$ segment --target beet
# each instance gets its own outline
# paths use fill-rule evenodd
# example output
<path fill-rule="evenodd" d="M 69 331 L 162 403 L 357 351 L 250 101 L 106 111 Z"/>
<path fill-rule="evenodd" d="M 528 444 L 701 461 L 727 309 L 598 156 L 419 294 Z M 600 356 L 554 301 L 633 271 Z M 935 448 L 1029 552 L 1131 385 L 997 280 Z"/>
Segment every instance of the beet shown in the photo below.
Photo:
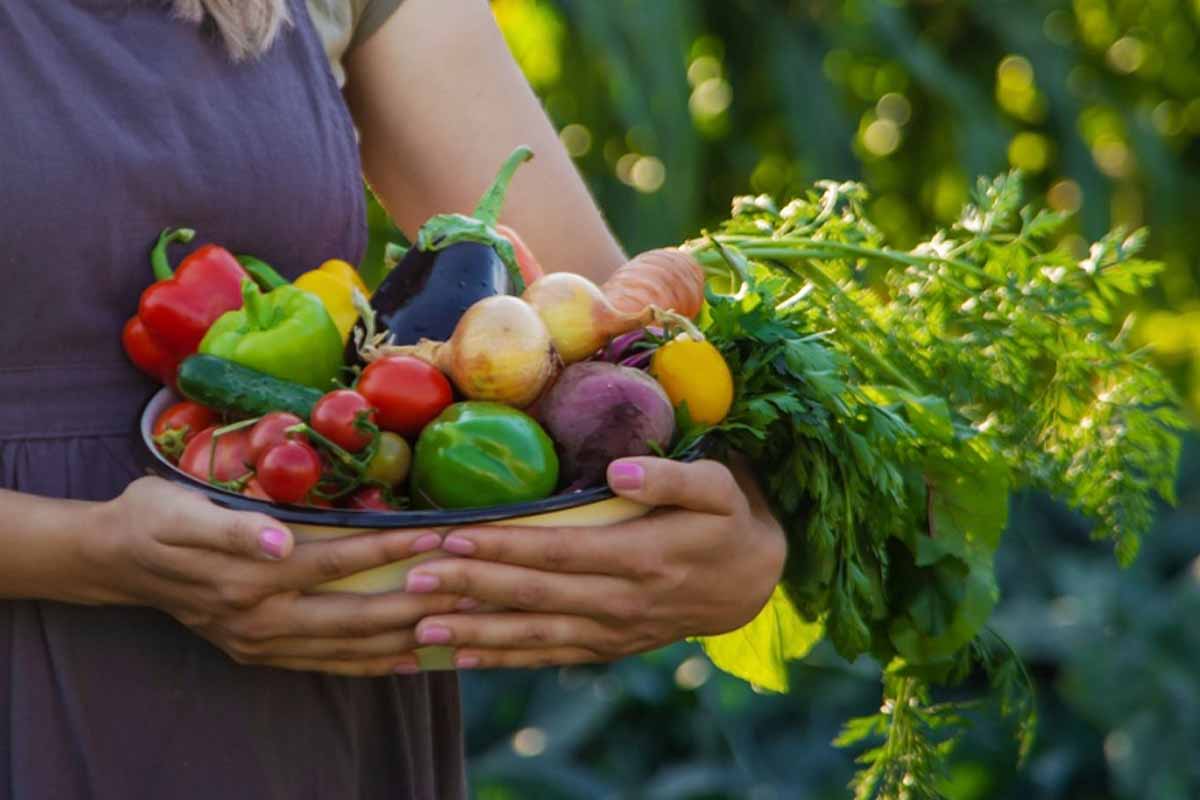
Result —
<path fill-rule="evenodd" d="M 665 449 L 669 447 L 675 431 L 674 409 L 664 390 L 653 378 L 638 370 L 603 362 L 583 362 L 569 366 L 538 406 L 538 417 L 558 446 L 562 478 L 575 489 L 603 483 L 608 464 L 618 458 L 647 455 L 653 452 L 652 445 Z"/>

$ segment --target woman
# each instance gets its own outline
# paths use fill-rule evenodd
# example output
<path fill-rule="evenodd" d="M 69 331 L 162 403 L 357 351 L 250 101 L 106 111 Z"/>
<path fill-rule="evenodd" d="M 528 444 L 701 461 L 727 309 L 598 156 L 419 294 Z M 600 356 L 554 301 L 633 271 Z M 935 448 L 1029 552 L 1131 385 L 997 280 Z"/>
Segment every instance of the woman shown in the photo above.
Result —
<path fill-rule="evenodd" d="M 513 63 L 483 0 L 414 0 L 370 3 L 374 30 L 359 30 L 345 59 L 344 100 L 328 64 L 311 12 L 301 0 L 175 0 L 171 3 L 112 0 L 0 1 L 0 261 L 6 281 L 0 360 L 0 621 L 0 798 L 451 798 L 465 796 L 456 676 L 418 673 L 412 651 L 420 641 L 452 644 L 461 668 L 555 664 L 618 658 L 691 635 L 731 630 L 753 617 L 779 577 L 785 550 L 780 532 L 752 485 L 714 463 L 687 465 L 642 458 L 613 465 L 608 478 L 616 491 L 664 509 L 643 521 L 599 531 L 461 531 L 443 546 L 464 557 L 430 564 L 411 579 L 408 592 L 372 598 L 303 595 L 314 584 L 440 546 L 428 531 L 396 532 L 336 543 L 296 546 L 286 526 L 261 515 L 228 511 L 160 480 L 138 476 L 131 433 L 138 408 L 154 387 L 129 366 L 118 347 L 120 329 L 149 277 L 144 253 L 159 229 L 188 223 L 207 240 L 260 255 L 294 275 L 331 257 L 360 259 L 366 235 L 360 177 L 364 172 L 397 222 L 410 233 L 432 212 L 467 209 L 514 144 L 529 143 L 539 156 L 517 179 L 505 214 L 547 265 L 602 278 L 624 259 L 531 92 Z M 522 615 L 456 614 L 478 602 L 525 609 Z M 348 16 L 326 1 L 322 25 Z"/>

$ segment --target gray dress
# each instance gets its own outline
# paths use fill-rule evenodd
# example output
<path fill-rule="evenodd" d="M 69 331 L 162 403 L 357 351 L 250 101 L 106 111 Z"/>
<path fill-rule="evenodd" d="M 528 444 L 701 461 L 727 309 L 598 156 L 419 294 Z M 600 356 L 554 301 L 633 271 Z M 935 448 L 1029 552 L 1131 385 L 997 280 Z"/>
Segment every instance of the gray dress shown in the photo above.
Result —
<path fill-rule="evenodd" d="M 293 276 L 330 258 L 359 259 L 366 235 L 360 168 L 353 128 L 303 1 L 292 0 L 296 23 L 260 61 L 237 67 L 227 60 L 210 31 L 173 20 L 162 2 L 116 0 L 0 0 L 0 487 L 47 496 L 99 500 L 115 497 L 138 473 L 133 431 L 140 406 L 155 387 L 128 364 L 119 346 L 121 328 L 151 277 L 146 254 L 159 229 L 177 224 L 195 227 L 203 240 L 259 255 Z M 163 613 L 140 608 L 94 608 L 35 601 L 0 601 L 0 800 L 278 799 L 456 798 L 465 796 L 457 682 L 452 674 L 354 680 L 238 665 Z"/>

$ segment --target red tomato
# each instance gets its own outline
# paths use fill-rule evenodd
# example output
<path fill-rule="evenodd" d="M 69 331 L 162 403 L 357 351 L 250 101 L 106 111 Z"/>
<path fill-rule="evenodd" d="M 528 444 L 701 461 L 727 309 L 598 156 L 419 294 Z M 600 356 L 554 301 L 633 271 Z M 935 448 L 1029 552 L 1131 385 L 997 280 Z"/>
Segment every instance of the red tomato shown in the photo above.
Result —
<path fill-rule="evenodd" d="M 453 402 L 453 392 L 448 380 L 437 368 L 420 359 L 409 356 L 389 356 L 373 362 L 366 367 L 359 379 L 357 389 L 378 412 L 378 423 L 385 430 L 394 432 L 409 438 L 415 438 L 425 426 Z"/>
<path fill-rule="evenodd" d="M 256 478 L 251 478 L 247 483 L 242 492 L 243 495 L 252 498 L 270 502 L 274 500 L 262 487 Z"/>
<path fill-rule="evenodd" d="M 496 225 L 495 230 L 512 244 L 520 272 L 527 286 L 535 282 L 545 274 L 542 268 L 532 252 L 516 231 L 504 225 Z"/>
<path fill-rule="evenodd" d="M 348 451 L 355 452 L 362 450 L 373 440 L 372 432 L 361 425 L 363 420 L 375 421 L 376 412 L 365 397 L 357 391 L 343 389 L 330 392 L 317 401 L 311 414 L 310 425 L 314 430 Z"/>
<path fill-rule="evenodd" d="M 298 440 L 287 440 L 273 446 L 262 454 L 256 463 L 256 477 L 263 490 L 277 502 L 294 504 L 304 500 L 312 489 L 316 486 L 321 474 L 321 461 L 316 451 L 308 443 Z"/>
<path fill-rule="evenodd" d="M 256 463 L 261 456 L 269 449 L 275 445 L 283 442 L 292 436 L 286 433 L 286 429 L 304 422 L 297 416 L 287 412 L 271 412 L 265 416 L 250 429 L 250 442 L 251 460 Z"/>
<path fill-rule="evenodd" d="M 351 495 L 346 502 L 347 508 L 366 511 L 389 511 L 394 509 L 387 501 L 381 489 L 371 486 L 362 488 Z"/>
<path fill-rule="evenodd" d="M 205 428 L 215 425 L 218 421 L 215 414 L 210 409 L 191 401 L 183 401 L 170 406 L 159 415 L 155 422 L 153 430 L 153 441 L 160 452 L 171 462 L 177 463 L 188 443 Z"/>
<path fill-rule="evenodd" d="M 240 478 L 250 471 L 249 444 L 249 431 L 242 429 L 224 434 L 216 440 L 215 453 L 213 446 L 213 432 L 217 430 L 217 426 L 212 426 L 203 430 L 190 441 L 184 451 L 179 464 L 181 471 L 206 482 L 211 478 L 224 483 Z"/>

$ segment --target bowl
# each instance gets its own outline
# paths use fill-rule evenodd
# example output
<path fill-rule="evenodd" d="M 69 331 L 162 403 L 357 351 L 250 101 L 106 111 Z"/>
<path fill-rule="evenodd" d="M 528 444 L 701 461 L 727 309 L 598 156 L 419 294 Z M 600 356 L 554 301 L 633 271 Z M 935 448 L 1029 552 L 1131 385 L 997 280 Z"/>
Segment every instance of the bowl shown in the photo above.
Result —
<path fill-rule="evenodd" d="M 528 527 L 592 527 L 618 523 L 644 516 L 650 508 L 615 495 L 605 486 L 552 496 L 539 501 L 462 510 L 368 511 L 310 508 L 270 503 L 215 487 L 186 474 L 161 455 L 153 441 L 153 425 L 160 413 L 182 399 L 165 386 L 148 400 L 141 414 L 138 434 L 147 471 L 200 492 L 218 504 L 234 510 L 260 512 L 287 524 L 298 544 L 336 539 L 381 530 L 427 528 L 443 534 L 457 527 L 501 524 Z M 429 558 L 454 557 L 443 553 L 423 554 L 319 585 L 309 591 L 372 594 L 403 590 L 409 570 Z M 452 649 L 444 647 L 427 647 L 416 650 L 422 669 L 452 669 Z"/>

